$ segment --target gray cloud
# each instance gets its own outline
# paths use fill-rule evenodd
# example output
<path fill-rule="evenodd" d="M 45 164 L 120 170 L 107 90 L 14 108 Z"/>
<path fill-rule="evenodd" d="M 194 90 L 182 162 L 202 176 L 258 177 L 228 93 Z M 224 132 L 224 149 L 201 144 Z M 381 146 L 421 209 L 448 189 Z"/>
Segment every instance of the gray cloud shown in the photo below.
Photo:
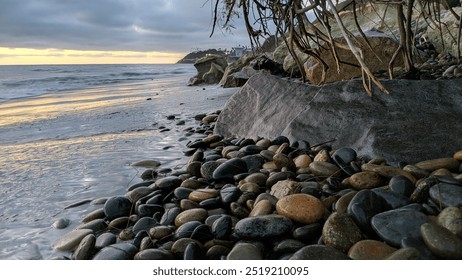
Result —
<path fill-rule="evenodd" d="M 218 29 L 210 39 L 212 15 L 211 1 L 200 0 L 49 0 L 0 0 L 0 47 L 24 48 L 47 48 L 89 50 L 107 50 L 181 52 L 188 52 L 194 48 L 229 48 L 237 44 L 248 44 L 248 39 L 244 28 L 240 24 L 234 34 L 223 33 Z"/>

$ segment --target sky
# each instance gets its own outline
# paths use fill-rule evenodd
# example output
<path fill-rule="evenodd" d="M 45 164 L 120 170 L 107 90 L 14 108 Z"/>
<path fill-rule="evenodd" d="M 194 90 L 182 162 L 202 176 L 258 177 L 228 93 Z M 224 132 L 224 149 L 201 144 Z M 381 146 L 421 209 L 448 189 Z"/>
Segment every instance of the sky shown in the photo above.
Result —
<path fill-rule="evenodd" d="M 235 29 L 231 31 L 218 28 L 211 38 L 213 13 L 211 8 L 214 1 L 200 0 L 0 0 L 0 65 L 39 64 L 77 64 L 100 63 L 174 63 L 190 52 L 199 49 L 219 48 L 226 49 L 239 45 L 250 45 L 243 23 L 239 21 L 234 22 Z"/>

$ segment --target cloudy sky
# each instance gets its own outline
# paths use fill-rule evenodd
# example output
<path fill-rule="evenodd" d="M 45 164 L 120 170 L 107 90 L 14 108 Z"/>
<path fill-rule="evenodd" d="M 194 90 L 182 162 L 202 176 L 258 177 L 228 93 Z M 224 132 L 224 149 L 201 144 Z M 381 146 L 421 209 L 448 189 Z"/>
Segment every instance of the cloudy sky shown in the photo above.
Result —
<path fill-rule="evenodd" d="M 0 0 L 0 64 L 87 63 L 173 63 L 194 49 L 223 48 L 230 48 L 237 45 L 249 45 L 249 40 L 241 22 L 235 22 L 236 28 L 232 33 L 218 29 L 213 36 L 209 38 L 212 28 L 212 1 L 202 0 Z"/>

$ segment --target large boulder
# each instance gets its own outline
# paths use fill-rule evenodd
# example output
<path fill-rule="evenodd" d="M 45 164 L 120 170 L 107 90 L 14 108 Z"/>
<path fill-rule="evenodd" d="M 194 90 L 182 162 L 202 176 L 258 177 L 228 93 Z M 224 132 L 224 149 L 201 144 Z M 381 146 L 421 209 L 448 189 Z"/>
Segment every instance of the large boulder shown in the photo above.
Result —
<path fill-rule="evenodd" d="M 226 58 L 223 56 L 212 54 L 210 54 L 196 60 L 194 66 L 197 70 L 197 75 L 191 78 L 188 85 L 195 85 L 203 83 L 218 83 L 221 79 L 223 75 L 224 70 L 228 65 Z"/>
<path fill-rule="evenodd" d="M 362 71 L 357 60 L 349 49 L 335 48 L 340 62 L 339 68 L 330 48 L 326 46 L 321 46 L 318 51 L 321 58 L 327 65 L 327 70 L 324 81 L 322 80 L 323 74 L 323 64 L 311 56 L 304 65 L 307 78 L 312 84 L 319 84 L 322 82 L 328 83 L 336 81 L 341 81 L 348 80 L 355 77 L 361 77 Z M 360 35 L 356 36 L 355 41 L 361 44 L 356 43 L 357 47 L 362 50 L 363 58 L 369 68 L 373 72 L 388 70 L 389 64 L 394 54 L 399 46 L 399 42 L 390 36 L 380 32 L 369 31 L 365 33 L 367 41 Z M 398 55 L 394 63 L 395 66 L 403 66 L 403 62 L 402 55 Z M 342 38 L 337 40 L 342 43 L 346 44 L 345 40 Z M 367 43 L 369 41 L 370 48 Z"/>
<path fill-rule="evenodd" d="M 361 80 L 353 80 L 317 86 L 293 82 L 267 74 L 261 73 L 250 78 L 245 85 L 228 100 L 217 121 L 214 132 L 225 136 L 252 137 L 258 136 L 271 138 L 281 135 L 287 136 L 291 141 L 305 140 L 312 144 L 320 143 L 333 139 L 337 140 L 331 144 L 335 147 L 350 147 L 356 150 L 358 154 L 373 157 L 384 157 L 391 163 L 402 161 L 412 163 L 431 158 L 450 156 L 462 147 L 462 79 L 442 80 L 399 80 L 383 81 L 384 86 L 392 93 L 388 95 L 376 90 L 371 98 L 364 91 Z"/>

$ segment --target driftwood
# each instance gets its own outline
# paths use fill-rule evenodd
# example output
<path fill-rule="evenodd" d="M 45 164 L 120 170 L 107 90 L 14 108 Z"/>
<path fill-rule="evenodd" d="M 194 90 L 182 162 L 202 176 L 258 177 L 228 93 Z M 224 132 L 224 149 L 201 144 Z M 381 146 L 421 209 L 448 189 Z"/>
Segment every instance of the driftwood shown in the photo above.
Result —
<path fill-rule="evenodd" d="M 328 47 L 336 62 L 338 71 L 341 63 L 347 63 L 340 60 L 337 54 L 337 49 L 347 49 L 353 54 L 362 70 L 363 74 L 363 84 L 367 94 L 372 95 L 372 85 L 377 86 L 382 92 L 389 93 L 386 89 L 370 70 L 362 54 L 365 51 L 373 52 L 360 24 L 358 23 L 356 10 L 368 4 L 379 3 L 398 11 L 396 21 L 399 31 L 400 46 L 389 63 L 389 77 L 393 79 L 392 66 L 402 66 L 409 77 L 415 76 L 416 69 L 414 64 L 416 55 L 414 49 L 415 33 L 411 27 L 411 20 L 414 14 L 415 7 L 420 7 L 423 12 L 419 15 L 426 20 L 434 22 L 438 26 L 440 3 L 449 9 L 457 21 L 462 22 L 462 15 L 457 15 L 446 0 L 348 0 L 335 3 L 331 0 L 287 0 L 283 1 L 271 0 L 214 0 L 214 14 L 212 35 L 219 20 L 224 19 L 223 27 L 230 27 L 233 18 L 240 17 L 244 19 L 252 47 L 260 46 L 260 40 L 273 35 L 283 39 L 290 53 L 296 62 L 304 80 L 305 72 L 302 64 L 295 53 L 296 48 L 313 57 L 323 65 L 324 78 L 327 70 L 327 66 L 317 52 L 318 48 L 324 45 Z M 339 14 L 344 9 L 352 9 L 357 31 L 362 36 L 366 44 L 362 44 L 353 37 L 353 30 L 346 29 Z M 333 39 L 331 25 L 335 25 L 340 29 L 345 43 Z M 399 54 L 403 56 L 403 65 L 392 65 Z M 457 55 L 460 62 L 460 43 L 461 33 L 459 24 L 459 33 L 457 37 L 459 51 Z M 276 34 L 270 33 L 273 28 Z"/>

